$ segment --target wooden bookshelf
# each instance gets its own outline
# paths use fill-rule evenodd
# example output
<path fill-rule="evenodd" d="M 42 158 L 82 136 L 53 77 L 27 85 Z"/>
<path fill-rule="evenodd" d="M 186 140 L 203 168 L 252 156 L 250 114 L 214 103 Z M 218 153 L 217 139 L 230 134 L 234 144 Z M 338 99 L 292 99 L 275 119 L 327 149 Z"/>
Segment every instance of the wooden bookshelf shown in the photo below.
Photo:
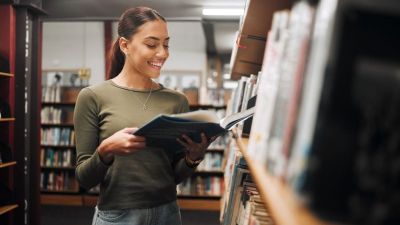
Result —
<path fill-rule="evenodd" d="M 0 118 L 0 122 L 14 122 L 15 120 L 15 118 Z"/>
<path fill-rule="evenodd" d="M 9 77 L 14 77 L 14 74 L 8 73 L 0 72 L 0 77 L 6 77 L 11 78 Z"/>
<path fill-rule="evenodd" d="M 61 201 L 63 205 L 74 206 L 95 206 L 97 202 L 97 195 L 72 195 L 50 194 L 41 194 L 41 204 L 46 205 L 60 205 Z M 188 210 L 199 210 L 216 211 L 220 211 L 220 201 L 219 196 L 218 198 L 208 199 L 194 199 L 178 198 L 178 203 L 181 209 Z"/>
<path fill-rule="evenodd" d="M 0 215 L 1 215 L 13 210 L 14 209 L 18 207 L 18 205 L 14 204 L 12 205 L 10 205 L 0 206 Z"/>
<path fill-rule="evenodd" d="M 272 176 L 265 167 L 258 163 L 249 156 L 247 151 L 248 139 L 246 138 L 241 138 L 234 134 L 238 146 L 244 157 L 250 170 L 250 172 L 265 203 L 267 208 L 269 209 L 276 224 L 281 225 L 301 225 L 305 224 L 310 225 L 323 225 L 328 223 L 319 219 L 302 204 L 291 189 L 280 179 Z"/>
<path fill-rule="evenodd" d="M 40 201 L 42 205 L 62 205 L 60 204 L 67 206 L 83 206 L 83 202 L 82 197 L 81 195 L 70 195 L 52 194 L 41 194 L 40 197 Z"/>
<path fill-rule="evenodd" d="M 196 210 L 215 211 L 220 211 L 220 207 L 221 203 L 220 204 L 220 199 L 211 200 L 209 199 L 180 199 L 179 197 L 178 202 L 178 203 L 181 209 L 188 210 Z"/>
<path fill-rule="evenodd" d="M 0 164 L 0 168 L 10 167 L 15 165 L 18 163 L 15 161 L 11 161 L 13 162 L 1 163 Z"/>

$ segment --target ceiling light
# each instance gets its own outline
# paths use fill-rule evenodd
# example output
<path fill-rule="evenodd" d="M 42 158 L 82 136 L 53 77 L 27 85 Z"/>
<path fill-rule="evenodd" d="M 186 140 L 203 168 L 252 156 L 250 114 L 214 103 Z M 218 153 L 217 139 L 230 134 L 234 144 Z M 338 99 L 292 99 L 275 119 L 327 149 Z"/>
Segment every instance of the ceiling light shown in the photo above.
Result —
<path fill-rule="evenodd" d="M 242 9 L 226 9 L 221 8 L 217 9 L 205 8 L 204 10 L 203 8 L 202 14 L 208 16 L 240 16 L 242 15 L 244 10 Z"/>

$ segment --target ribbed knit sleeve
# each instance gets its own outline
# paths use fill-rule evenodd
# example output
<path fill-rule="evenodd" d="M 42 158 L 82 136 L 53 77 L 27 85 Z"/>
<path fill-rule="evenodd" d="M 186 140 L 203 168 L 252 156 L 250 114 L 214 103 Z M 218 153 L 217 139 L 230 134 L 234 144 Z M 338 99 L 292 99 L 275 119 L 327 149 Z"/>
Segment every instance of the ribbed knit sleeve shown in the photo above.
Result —
<path fill-rule="evenodd" d="M 108 166 L 101 161 L 98 153 L 96 150 L 99 145 L 99 127 L 98 122 L 99 108 L 95 93 L 88 88 L 83 88 L 79 94 L 77 100 L 74 113 L 74 126 L 76 137 L 77 167 L 76 165 L 76 178 L 82 187 L 89 189 L 97 185 L 103 180 L 108 169 Z"/>

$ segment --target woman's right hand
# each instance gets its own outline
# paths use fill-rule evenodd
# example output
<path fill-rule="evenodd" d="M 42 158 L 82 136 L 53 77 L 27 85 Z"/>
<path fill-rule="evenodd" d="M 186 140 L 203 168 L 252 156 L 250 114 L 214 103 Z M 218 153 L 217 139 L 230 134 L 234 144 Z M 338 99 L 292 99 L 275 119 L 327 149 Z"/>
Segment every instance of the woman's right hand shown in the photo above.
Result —
<path fill-rule="evenodd" d="M 97 150 L 102 161 L 106 164 L 111 164 L 114 158 L 114 155 L 126 155 L 131 154 L 145 147 L 146 145 L 145 138 L 141 136 L 137 136 L 133 134 L 138 128 L 125 128 L 113 134 L 113 135 L 102 141 L 100 145 Z"/>

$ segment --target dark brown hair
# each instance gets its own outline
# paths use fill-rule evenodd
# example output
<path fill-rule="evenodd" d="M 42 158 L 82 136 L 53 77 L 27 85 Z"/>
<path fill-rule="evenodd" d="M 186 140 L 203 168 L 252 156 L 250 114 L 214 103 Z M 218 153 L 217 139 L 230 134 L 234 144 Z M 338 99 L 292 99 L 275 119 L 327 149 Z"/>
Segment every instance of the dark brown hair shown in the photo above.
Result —
<path fill-rule="evenodd" d="M 119 38 L 123 37 L 128 40 L 131 40 L 131 38 L 137 31 L 139 27 L 147 22 L 152 21 L 159 20 L 166 21 L 165 18 L 160 15 L 156 10 L 146 7 L 134 7 L 136 8 L 131 8 L 125 11 L 121 16 L 118 23 L 118 38 L 114 43 L 111 50 L 110 55 L 111 66 L 109 67 L 108 76 L 109 79 L 113 78 L 119 74 L 124 66 L 125 58 L 124 54 L 121 51 L 119 47 Z"/>

